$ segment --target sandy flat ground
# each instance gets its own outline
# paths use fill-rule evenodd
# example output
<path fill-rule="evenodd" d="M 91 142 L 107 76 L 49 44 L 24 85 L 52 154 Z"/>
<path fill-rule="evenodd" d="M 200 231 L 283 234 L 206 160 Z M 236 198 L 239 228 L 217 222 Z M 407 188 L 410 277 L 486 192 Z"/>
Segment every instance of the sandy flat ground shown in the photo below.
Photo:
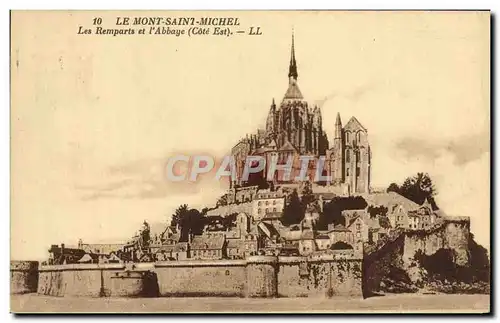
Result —
<path fill-rule="evenodd" d="M 279 312 L 288 313 L 292 312 L 341 313 L 386 313 L 390 312 L 405 313 L 427 312 L 436 313 L 488 313 L 490 308 L 490 295 L 427 295 L 409 294 L 389 295 L 365 299 L 359 298 L 288 298 L 266 299 L 226 298 L 137 298 L 133 299 L 117 298 L 75 298 L 42 296 L 33 294 L 11 296 L 11 312 L 17 313 L 50 312 L 84 312 L 88 313 L 103 312 L 114 313 L 118 312 L 165 313 L 221 312 L 258 313 Z"/>

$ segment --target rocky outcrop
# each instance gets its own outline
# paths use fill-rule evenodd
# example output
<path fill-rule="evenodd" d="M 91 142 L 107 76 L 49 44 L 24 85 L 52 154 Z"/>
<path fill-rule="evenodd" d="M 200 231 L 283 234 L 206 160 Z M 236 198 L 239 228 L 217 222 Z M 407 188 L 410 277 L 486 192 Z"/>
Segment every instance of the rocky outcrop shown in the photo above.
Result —
<path fill-rule="evenodd" d="M 426 290 L 436 292 L 459 292 L 486 291 L 484 283 L 489 275 L 484 274 L 486 264 L 479 268 L 475 268 L 476 264 L 471 263 L 471 259 L 484 259 L 484 257 L 472 257 L 471 250 L 479 249 L 473 245 L 469 228 L 469 217 L 450 217 L 446 216 L 439 219 L 434 226 L 424 230 L 414 230 L 400 229 L 392 231 L 389 235 L 380 240 L 377 244 L 365 246 L 364 250 L 363 271 L 363 291 L 365 298 L 377 292 L 413 292 L 421 290 Z"/>

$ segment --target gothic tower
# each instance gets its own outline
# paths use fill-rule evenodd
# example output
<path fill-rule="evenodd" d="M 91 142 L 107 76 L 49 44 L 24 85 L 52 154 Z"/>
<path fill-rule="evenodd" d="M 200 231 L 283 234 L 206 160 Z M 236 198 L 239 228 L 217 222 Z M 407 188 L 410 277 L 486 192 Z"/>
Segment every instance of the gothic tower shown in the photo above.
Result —
<path fill-rule="evenodd" d="M 341 119 L 339 112 L 337 114 L 335 126 L 335 132 L 333 144 L 330 157 L 331 167 L 331 175 L 333 183 L 342 183 L 344 180 L 344 169 L 343 165 L 344 157 L 344 146 L 343 133 Z"/>
<path fill-rule="evenodd" d="M 345 182 L 349 184 L 349 190 L 353 193 L 369 193 L 370 189 L 370 183 L 371 153 L 369 144 L 367 131 L 355 117 L 352 117 L 343 129 L 345 152 L 345 163 L 344 167 L 345 173 Z"/>
<path fill-rule="evenodd" d="M 267 119 L 266 135 L 268 139 L 275 138 L 278 147 L 292 146 L 295 151 L 300 154 L 323 155 L 328 147 L 326 136 L 322 128 L 322 118 L 320 108 L 316 107 L 310 109 L 298 86 L 298 71 L 295 50 L 294 36 L 292 33 L 291 51 L 290 56 L 288 78 L 288 88 L 278 109 L 272 106 Z M 274 123 L 272 115 L 274 115 Z"/>

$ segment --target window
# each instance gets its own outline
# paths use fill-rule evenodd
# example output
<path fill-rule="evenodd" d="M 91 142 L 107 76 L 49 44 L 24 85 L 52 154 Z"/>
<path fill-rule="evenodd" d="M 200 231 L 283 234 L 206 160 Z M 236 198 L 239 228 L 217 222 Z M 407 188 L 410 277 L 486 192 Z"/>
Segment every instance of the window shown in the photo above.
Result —
<path fill-rule="evenodd" d="M 346 150 L 346 162 L 349 163 L 350 161 L 350 151 L 348 150 Z"/>
<path fill-rule="evenodd" d="M 346 142 L 349 143 L 350 139 L 350 133 L 348 132 L 346 132 Z"/>
<path fill-rule="evenodd" d="M 358 176 L 359 178 L 360 174 L 360 167 L 356 167 L 356 176 Z"/>
<path fill-rule="evenodd" d="M 357 142 L 360 142 L 360 132 L 358 132 L 357 135 Z"/>
<path fill-rule="evenodd" d="M 276 200 L 273 200 L 273 205 L 276 205 Z"/>
<path fill-rule="evenodd" d="M 261 204 L 260 200 L 258 203 L 258 206 L 262 205 Z"/>
<path fill-rule="evenodd" d="M 359 222 L 357 225 L 356 223 L 356 228 L 358 231 L 361 230 L 361 225 Z"/>
<path fill-rule="evenodd" d="M 275 208 L 273 208 L 273 212 L 276 212 L 278 210 Z"/>
<path fill-rule="evenodd" d="M 258 212 L 259 215 L 260 213 L 261 215 L 262 211 L 259 207 Z"/>
<path fill-rule="evenodd" d="M 269 201 L 266 201 L 266 205 L 269 205 Z"/>
<path fill-rule="evenodd" d="M 350 176 L 350 173 L 349 168 L 346 168 L 346 176 Z"/>

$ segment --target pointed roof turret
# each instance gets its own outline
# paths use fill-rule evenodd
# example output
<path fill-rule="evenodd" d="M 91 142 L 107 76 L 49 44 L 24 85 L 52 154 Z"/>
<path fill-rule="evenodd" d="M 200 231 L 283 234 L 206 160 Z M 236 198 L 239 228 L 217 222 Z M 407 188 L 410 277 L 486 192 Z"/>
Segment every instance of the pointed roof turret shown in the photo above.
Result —
<path fill-rule="evenodd" d="M 341 120 L 340 114 L 338 111 L 336 118 L 336 123 L 334 124 L 339 125 L 341 126 L 342 125 Z"/>
<path fill-rule="evenodd" d="M 335 129 L 335 139 L 341 139 L 342 137 L 342 126 L 340 114 L 338 111 L 336 118 Z"/>
<path fill-rule="evenodd" d="M 296 58 L 295 58 L 294 39 L 294 33 L 292 29 L 292 35 L 291 54 L 289 68 L 289 72 L 288 77 L 297 80 L 298 76 Z"/>
<path fill-rule="evenodd" d="M 289 86 L 285 94 L 284 100 L 303 100 L 304 98 L 301 92 L 298 87 L 297 82 L 298 75 L 297 70 L 297 65 L 295 56 L 294 37 L 293 30 L 292 32 L 291 57 L 290 58 L 289 71 L 288 75 L 289 79 Z"/>

